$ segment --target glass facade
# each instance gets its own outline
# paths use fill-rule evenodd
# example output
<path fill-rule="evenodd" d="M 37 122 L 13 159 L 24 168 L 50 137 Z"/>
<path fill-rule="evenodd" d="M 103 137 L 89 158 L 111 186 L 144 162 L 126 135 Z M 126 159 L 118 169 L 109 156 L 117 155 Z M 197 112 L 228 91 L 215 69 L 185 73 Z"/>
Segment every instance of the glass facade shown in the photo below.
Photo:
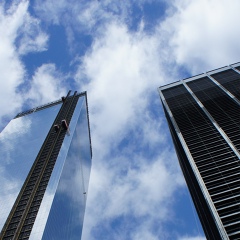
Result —
<path fill-rule="evenodd" d="M 51 106 L 44 106 L 44 108 L 37 111 L 29 111 L 17 118 L 12 120 L 0 135 L 0 145 L 2 160 L 0 163 L 0 169 L 1 173 L 0 177 L 3 184 L 0 190 L 0 209 L 1 239 L 11 239 L 15 236 L 19 239 L 80 239 L 86 202 L 87 192 L 91 166 L 91 145 L 88 116 L 86 93 L 69 96 L 65 103 L 60 102 Z M 60 130 L 54 130 L 56 122 L 58 118 L 62 121 L 61 114 L 65 114 L 67 121 L 69 116 L 69 126 L 65 132 L 65 126 L 60 126 Z M 24 197 L 26 190 L 29 186 L 29 180 L 35 183 L 30 185 L 30 195 L 25 202 Z M 44 153 L 46 148 L 48 151 L 40 165 L 38 161 Z M 40 172 L 36 177 L 34 172 Z M 51 138 L 51 134 L 58 137 Z M 50 139 L 50 143 L 45 140 Z M 24 200 L 25 204 L 20 204 Z M 22 207 L 23 211 L 19 211 Z M 10 220 L 6 221 L 8 217 Z M 39 168 L 42 172 L 38 171 Z"/>
<path fill-rule="evenodd" d="M 200 219 L 207 239 L 240 239 L 240 234 L 240 158 L 240 142 L 239 138 L 240 130 L 240 104 L 238 100 L 240 95 L 240 75 L 238 70 L 240 63 L 235 65 L 216 70 L 164 86 L 160 87 L 159 91 L 165 113 L 169 126 L 180 164 Z"/>
<path fill-rule="evenodd" d="M 55 194 L 45 229 L 44 234 L 42 239 L 79 239 L 81 235 L 84 214 L 90 173 L 91 161 L 90 142 L 88 132 L 88 126 L 86 106 L 82 104 L 81 111 L 75 113 L 73 117 L 74 122 L 70 128 L 73 133 L 72 139 L 69 146 L 64 149 L 68 150 L 57 188 Z M 56 219 L 60 219 L 60 221 L 56 221 Z"/>
<path fill-rule="evenodd" d="M 0 134 L 0 145 L 1 157 L 0 166 L 1 172 L 0 176 L 1 180 L 0 197 L 0 228 L 2 228 L 11 210 L 16 199 L 27 176 L 37 155 L 52 124 L 60 108 L 60 104 L 56 106 L 15 119 L 12 120 Z"/>

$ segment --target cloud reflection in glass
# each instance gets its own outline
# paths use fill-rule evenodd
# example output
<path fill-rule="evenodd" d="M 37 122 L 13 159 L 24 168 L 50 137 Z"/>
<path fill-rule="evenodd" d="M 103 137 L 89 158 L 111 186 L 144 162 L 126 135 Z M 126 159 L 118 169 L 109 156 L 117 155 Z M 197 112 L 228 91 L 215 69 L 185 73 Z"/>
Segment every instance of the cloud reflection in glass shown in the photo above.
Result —
<path fill-rule="evenodd" d="M 1 154 L 0 167 L 0 180 L 1 184 L 0 191 L 0 230 L 2 228 L 21 189 L 21 188 L 36 157 L 55 118 L 61 106 L 60 103 L 50 108 L 47 108 L 12 120 L 0 134 L 0 150 Z"/>

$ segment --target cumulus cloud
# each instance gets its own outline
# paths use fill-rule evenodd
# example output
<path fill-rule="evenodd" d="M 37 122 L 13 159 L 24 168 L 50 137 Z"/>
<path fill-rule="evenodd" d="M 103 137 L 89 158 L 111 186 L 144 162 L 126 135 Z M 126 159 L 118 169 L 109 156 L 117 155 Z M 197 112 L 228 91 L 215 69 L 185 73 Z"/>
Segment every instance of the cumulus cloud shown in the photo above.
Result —
<path fill-rule="evenodd" d="M 18 39 L 17 43 L 18 49 L 18 53 L 21 55 L 25 55 L 30 52 L 38 52 L 47 50 L 48 35 L 44 32 L 41 29 L 40 24 L 40 20 L 35 18 L 31 17 L 29 13 L 25 13 L 27 14 L 24 17 L 24 23 L 21 27 L 18 32 Z"/>
<path fill-rule="evenodd" d="M 109 17 L 105 12 L 103 8 L 113 4 L 108 1 L 93 1 L 87 2 L 82 0 L 78 1 L 74 0 L 69 1 L 63 0 L 58 1 L 57 3 L 51 0 L 37 1 L 35 3 L 35 10 L 37 14 L 47 22 L 59 25 L 59 24 L 63 24 L 65 26 L 70 25 L 74 28 L 77 22 L 79 30 L 90 30 L 98 22 L 96 21 L 102 20 Z M 71 11 L 72 15 L 68 15 L 69 11 Z M 118 6 L 118 4 L 115 5 Z"/>
<path fill-rule="evenodd" d="M 58 71 L 57 70 L 54 64 L 45 64 L 41 66 L 36 70 L 34 75 L 30 84 L 30 88 L 26 96 L 30 101 L 32 106 L 35 106 L 39 104 L 45 104 L 51 101 L 58 100 L 61 96 L 65 96 L 67 91 L 66 86 L 67 86 L 64 82 L 65 77 Z"/>
<path fill-rule="evenodd" d="M 179 238 L 179 240 L 206 240 L 206 238 L 201 236 L 192 237 L 188 236 L 183 237 Z"/>
<path fill-rule="evenodd" d="M 24 15 L 27 10 L 27 3 L 23 3 L 16 6 L 14 6 L 5 13 L 3 4 L 0 5 L 0 36 L 1 34 L 0 43 L 0 62 L 1 82 L 0 93 L 1 97 L 0 106 L 1 116 L 14 113 L 21 105 L 22 101 L 20 94 L 16 94 L 16 90 L 19 84 L 21 84 L 24 78 L 25 72 L 24 67 L 18 57 L 15 47 L 14 42 L 17 36 L 17 32 L 22 23 L 22 19 Z"/>
<path fill-rule="evenodd" d="M 84 58 L 81 66 L 76 77 L 80 83 L 82 89 L 88 90 L 92 107 L 93 114 L 96 115 L 91 121 L 93 125 L 107 125 L 107 128 L 98 128 L 95 135 L 108 137 L 109 141 L 119 141 L 123 133 L 134 124 L 139 121 L 138 114 L 144 109 L 148 103 L 148 98 L 154 91 L 157 97 L 157 86 L 164 81 L 163 77 L 159 74 L 161 70 L 156 50 L 157 44 L 156 39 L 143 35 L 145 34 L 133 35 L 129 34 L 127 28 L 121 25 L 115 24 L 110 24 L 104 31 L 103 35 L 97 39 L 90 52 Z M 81 84 L 85 81 L 89 81 L 89 83 Z M 114 134 L 118 131 L 118 135 Z"/>
<path fill-rule="evenodd" d="M 172 156 L 173 160 L 173 154 L 169 153 L 165 153 L 157 159 L 152 160 L 152 163 L 148 163 L 147 160 L 138 155 L 125 156 L 116 158 L 111 157 L 111 163 L 104 163 L 104 160 L 96 158 L 94 160 L 99 162 L 93 166 L 90 184 L 90 189 L 87 203 L 88 207 L 86 212 L 83 239 L 96 239 L 97 234 L 102 234 L 98 231 L 94 232 L 97 227 L 105 230 L 105 239 L 112 239 L 112 231 L 108 231 L 107 225 L 118 221 L 118 228 L 125 228 L 123 232 L 116 233 L 116 237 L 120 239 L 137 239 L 138 233 L 141 232 L 145 235 L 159 236 L 165 233 L 161 226 L 165 221 L 170 221 L 174 214 L 171 210 L 170 206 L 174 203 L 172 196 L 177 187 L 182 187 L 182 181 L 178 171 L 169 171 L 164 161 Z M 132 220 L 129 226 L 125 226 L 124 218 L 131 218 Z M 153 225 L 157 222 L 159 226 L 157 235 Z M 144 225 L 147 224 L 148 228 Z"/>
<path fill-rule="evenodd" d="M 179 1 L 173 1 L 172 9 L 169 13 L 168 17 L 162 27 L 169 32 L 169 46 L 176 59 L 176 63 L 183 65 L 192 73 L 196 74 L 222 66 L 239 61 L 239 56 L 240 48 L 238 40 L 240 35 L 240 30 L 236 26 L 236 24 L 240 19 L 238 12 L 240 5 L 238 0 L 231 1 L 231 5 L 227 0 L 216 1 L 218 0 L 205 0 L 201 1 L 189 0 L 183 0 Z"/>
<path fill-rule="evenodd" d="M 39 51 L 45 49 L 46 35 L 41 32 L 39 26 L 39 21 L 29 15 L 28 11 L 29 1 L 22 1 L 20 2 L 14 2 L 7 8 L 3 1 L 0 5 L 0 36 L 1 34 L 0 43 L 0 71 L 1 73 L 0 90 L 1 99 L 0 104 L 0 110 L 1 114 L 0 125 L 2 126 L 5 124 L 4 117 L 9 116 L 13 116 L 21 107 L 24 101 L 24 96 L 18 91 L 18 87 L 25 82 L 27 78 L 26 71 L 24 64 L 22 63 L 20 54 L 23 54 L 30 51 Z"/>
<path fill-rule="evenodd" d="M 34 7 L 36 14 L 48 24 L 61 25 L 65 27 L 69 48 L 73 51 L 73 46 L 84 44 L 76 41 L 78 39 L 80 33 L 91 37 L 102 30 L 102 26 L 110 22 L 115 21 L 123 23 L 131 29 L 131 26 L 140 25 L 144 17 L 143 5 L 154 3 L 159 4 L 159 12 L 164 12 L 165 5 L 160 3 L 166 1 L 152 0 L 127 0 L 123 2 L 122 1 L 114 2 L 116 1 L 102 0 L 101 1 L 95 0 L 91 1 L 77 0 L 69 0 L 71 1 L 61 0 L 57 2 L 50 0 L 36 0 L 34 3 Z M 135 11 L 138 11 L 138 17 L 134 16 Z"/>
<path fill-rule="evenodd" d="M 136 4 L 137 6 L 141 6 L 146 3 L 151 3 L 157 0 L 137 0 L 121 2 L 116 2 L 107 0 L 97 1 L 98 0 L 88 2 L 83 0 L 78 1 L 74 0 L 67 1 L 63 0 L 58 1 L 57 3 L 51 0 L 46 0 L 42 1 L 38 0 L 35 3 L 35 9 L 38 15 L 45 19 L 45 21 L 51 22 L 55 24 L 62 24 L 62 19 L 67 19 L 72 23 L 81 23 L 82 30 L 90 29 L 101 21 L 105 22 L 115 16 L 123 21 L 127 21 L 131 19 L 132 3 Z M 68 11 L 71 9 L 72 14 L 69 17 Z M 74 8 L 71 7 L 74 6 Z"/>
<path fill-rule="evenodd" d="M 137 239 L 139 236 L 138 232 L 144 232 L 143 236 L 147 236 L 154 240 L 154 221 L 160 223 L 170 220 L 171 212 L 169 206 L 174 203 L 170 199 L 177 187 L 184 186 L 174 153 L 168 146 L 165 151 L 160 151 L 158 146 L 166 143 L 166 130 L 160 118 L 155 119 L 153 112 L 157 113 L 160 108 L 157 87 L 167 81 L 158 55 L 159 44 L 157 38 L 147 35 L 143 32 L 130 33 L 126 26 L 115 22 L 104 27 L 102 33 L 96 38 L 91 50 L 81 59 L 81 64 L 75 78 L 80 88 L 88 90 L 92 138 L 94 156 L 90 184 L 90 189 L 87 203 L 88 205 L 83 234 L 83 239 L 95 239 L 95 228 L 105 228 L 105 239 L 113 238 L 112 234 L 106 237 L 108 224 L 128 216 L 133 218 L 133 225 L 125 228 L 125 233 L 114 233 L 114 239 Z M 150 225 L 148 231 L 141 223 L 143 222 Z M 125 220 L 120 220 L 119 227 L 123 227 Z"/>
<path fill-rule="evenodd" d="M 146 162 L 146 159 L 141 159 L 141 156 L 131 156 L 132 162 L 127 170 L 126 174 L 122 174 L 116 163 L 116 169 L 111 168 L 117 175 L 119 177 L 113 176 L 110 184 L 114 186 L 109 192 L 110 198 L 105 213 L 106 216 L 117 216 L 123 214 L 132 214 L 137 217 L 147 215 L 150 213 L 154 213 L 157 208 L 161 205 L 158 217 L 160 219 L 166 219 L 168 211 L 166 207 L 171 202 L 165 200 L 171 196 L 173 190 L 180 181 L 176 177 L 174 181 L 169 182 L 169 179 L 173 178 L 173 174 L 168 171 L 164 162 L 164 155 L 157 159 L 151 163 Z M 114 161 L 129 161 L 127 155 L 125 160 L 120 158 Z M 168 190 L 164 187 L 168 185 Z"/>

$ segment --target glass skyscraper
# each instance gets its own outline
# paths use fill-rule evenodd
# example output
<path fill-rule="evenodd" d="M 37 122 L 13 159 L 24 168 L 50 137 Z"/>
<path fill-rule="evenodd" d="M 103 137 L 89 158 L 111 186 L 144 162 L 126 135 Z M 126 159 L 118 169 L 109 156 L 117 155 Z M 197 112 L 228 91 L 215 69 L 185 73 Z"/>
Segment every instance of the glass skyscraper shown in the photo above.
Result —
<path fill-rule="evenodd" d="M 91 166 L 91 161 L 92 155 L 86 92 L 80 93 L 75 92 L 71 95 L 70 90 L 68 95 L 60 100 L 30 110 L 19 114 L 12 120 L 0 134 L 0 231 L 0 239 L 8 240 L 13 239 L 80 239 L 81 235 Z"/>
<path fill-rule="evenodd" d="M 206 236 L 208 240 L 229 239 L 240 239 L 240 64 L 239 63 L 218 69 L 186 79 L 163 86 L 159 88 L 160 96 L 180 164 L 182 170 Z"/>

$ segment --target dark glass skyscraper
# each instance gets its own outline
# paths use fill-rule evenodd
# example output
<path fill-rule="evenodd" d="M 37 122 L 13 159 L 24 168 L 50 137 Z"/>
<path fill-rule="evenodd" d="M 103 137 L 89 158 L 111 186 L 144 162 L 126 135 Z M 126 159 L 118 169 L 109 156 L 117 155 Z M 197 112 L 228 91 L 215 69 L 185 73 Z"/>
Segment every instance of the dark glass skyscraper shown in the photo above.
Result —
<path fill-rule="evenodd" d="M 12 120 L 0 134 L 0 223 L 1 234 L 0 239 L 8 240 L 13 239 L 80 239 L 81 235 L 91 166 L 91 159 L 92 155 L 86 92 L 80 93 L 75 92 L 72 96 L 70 91 L 67 96 L 58 101 L 47 104 L 19 114 Z"/>
<path fill-rule="evenodd" d="M 240 71 L 240 64 L 235 64 L 166 85 L 159 88 L 160 96 L 181 167 L 194 203 L 207 238 L 208 240 L 219 239 L 240 239 Z"/>

